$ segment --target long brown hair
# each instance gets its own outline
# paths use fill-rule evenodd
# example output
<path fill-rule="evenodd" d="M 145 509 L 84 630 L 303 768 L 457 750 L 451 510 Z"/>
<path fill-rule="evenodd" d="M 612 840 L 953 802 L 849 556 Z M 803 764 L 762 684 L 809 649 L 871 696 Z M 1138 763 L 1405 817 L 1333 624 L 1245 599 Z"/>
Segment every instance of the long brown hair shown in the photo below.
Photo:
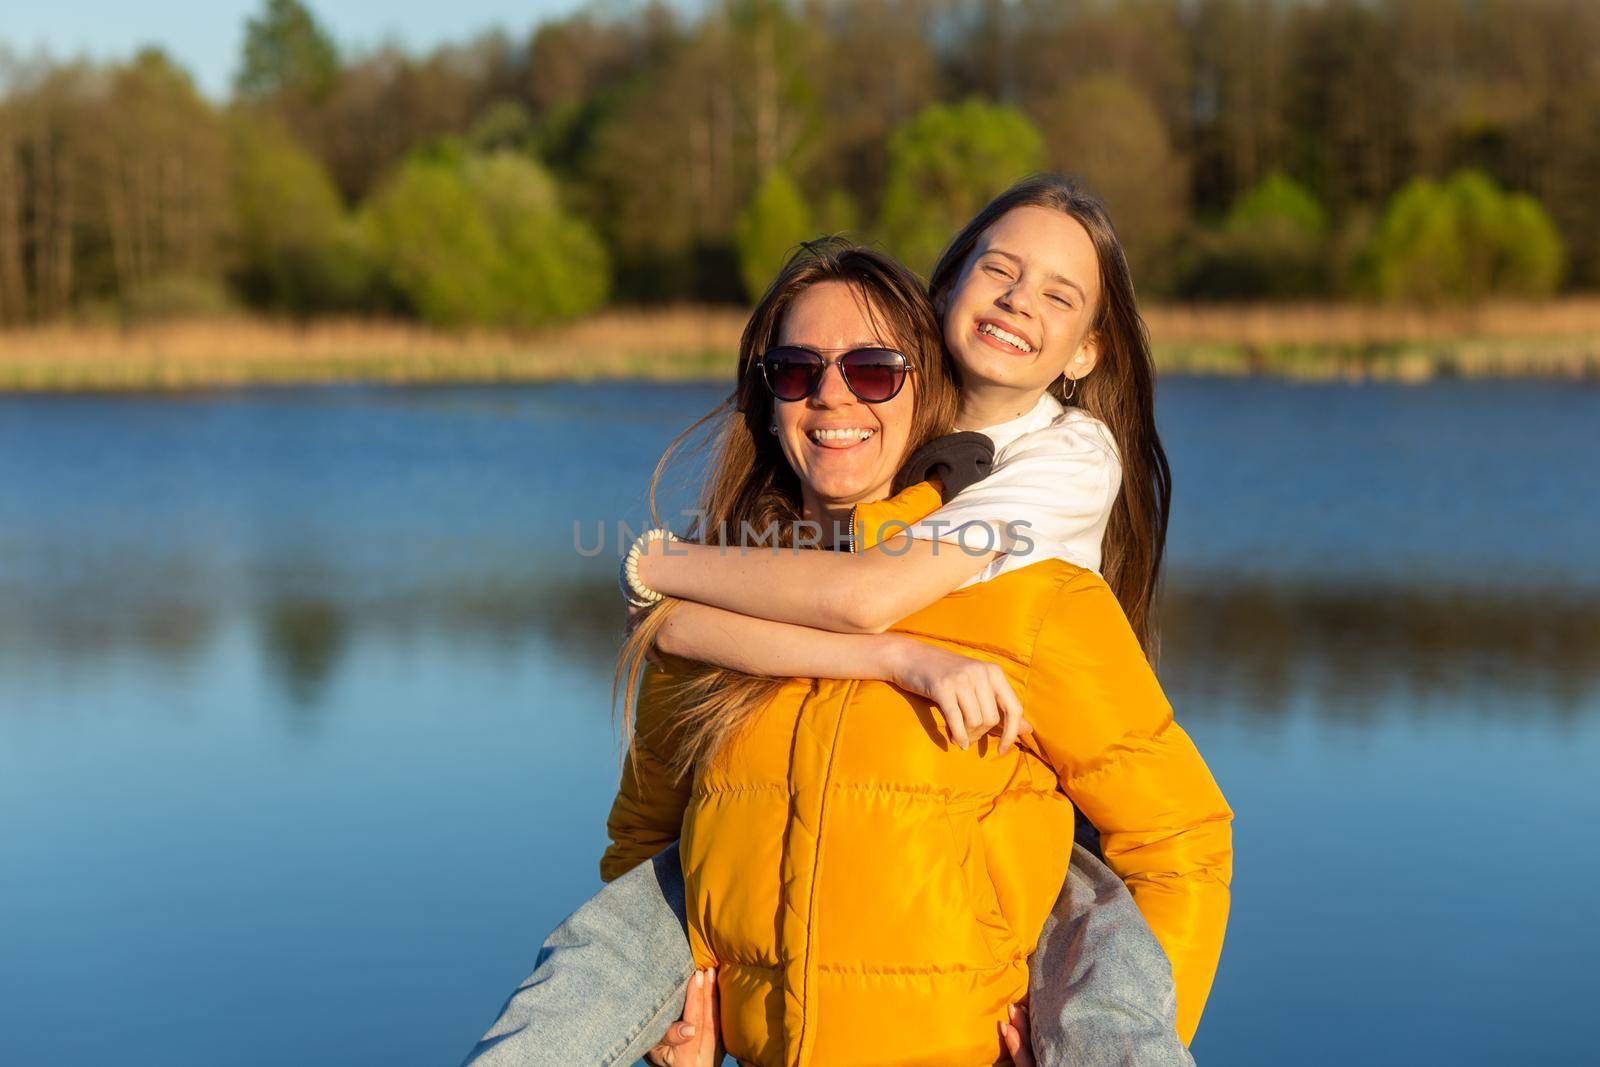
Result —
<path fill-rule="evenodd" d="M 661 526 L 656 507 L 656 488 L 672 454 L 696 430 L 715 422 L 714 454 L 700 497 L 696 522 L 684 537 L 706 544 L 744 544 L 747 537 L 772 531 L 778 545 L 793 546 L 796 523 L 802 518 L 800 483 L 769 427 L 774 405 L 759 372 L 758 358 L 778 341 L 785 313 L 800 294 L 815 284 L 832 280 L 846 282 L 881 338 L 891 338 L 915 369 L 910 377 L 914 408 L 907 453 L 950 430 L 958 405 L 952 362 L 945 351 L 939 322 L 918 278 L 888 255 L 832 236 L 800 245 L 754 308 L 740 339 L 736 384 L 728 398 L 674 439 L 658 462 L 650 483 L 649 502 L 653 525 Z M 671 682 L 668 696 L 676 710 L 659 750 L 679 777 L 714 755 L 787 682 L 685 660 L 681 679 Z M 638 682 L 647 653 L 676 601 L 668 597 L 647 611 L 624 642 L 614 677 L 613 706 L 620 691 L 630 694 L 623 718 L 625 735 L 633 719 Z"/>
<path fill-rule="evenodd" d="M 1121 453 L 1122 488 L 1114 503 L 1102 544 L 1102 571 L 1151 661 L 1157 656 L 1158 641 L 1153 602 L 1163 558 L 1171 499 L 1171 470 L 1156 428 L 1154 412 L 1154 368 L 1147 329 L 1137 307 L 1134 286 L 1123 249 L 1103 202 L 1064 175 L 1043 172 L 1022 179 L 989 202 L 948 244 L 933 269 L 928 290 L 936 307 L 943 308 L 982 234 L 1009 211 L 1022 206 L 1040 206 L 1060 211 L 1081 223 L 1095 245 L 1102 291 L 1093 327 L 1099 358 L 1093 371 L 1078 382 L 1070 401 L 1060 378 L 1050 387 L 1057 400 L 1083 408 L 1108 426 Z"/>

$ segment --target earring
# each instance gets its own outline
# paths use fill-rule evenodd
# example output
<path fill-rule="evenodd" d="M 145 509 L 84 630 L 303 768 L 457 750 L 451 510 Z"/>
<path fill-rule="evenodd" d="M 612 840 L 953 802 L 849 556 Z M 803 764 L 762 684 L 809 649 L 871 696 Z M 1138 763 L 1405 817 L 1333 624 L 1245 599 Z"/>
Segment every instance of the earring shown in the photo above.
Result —
<path fill-rule="evenodd" d="M 774 435 L 778 433 L 778 427 L 776 423 L 772 423 L 774 424 L 769 425 L 769 432 Z"/>
<path fill-rule="evenodd" d="M 1071 388 L 1064 399 L 1063 403 L 1069 403 L 1074 399 L 1079 378 L 1071 378 Z M 1065 372 L 1062 373 L 1063 381 L 1069 380 Z"/>

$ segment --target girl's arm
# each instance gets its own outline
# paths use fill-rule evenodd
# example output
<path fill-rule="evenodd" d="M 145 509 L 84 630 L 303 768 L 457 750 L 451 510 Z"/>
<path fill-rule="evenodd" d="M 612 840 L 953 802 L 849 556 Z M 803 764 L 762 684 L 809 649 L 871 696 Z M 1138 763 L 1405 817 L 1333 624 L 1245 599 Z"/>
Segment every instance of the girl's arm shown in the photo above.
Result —
<path fill-rule="evenodd" d="M 902 634 L 843 634 L 756 618 L 688 601 L 675 604 L 657 633 L 655 648 L 664 653 L 703 661 L 751 675 L 782 677 L 881 680 L 926 697 L 938 705 L 954 739 L 961 748 L 992 730 L 1000 731 L 1000 752 L 1008 752 L 1017 735 L 1031 732 L 1018 698 L 998 665 L 961 655 Z"/>
<path fill-rule="evenodd" d="M 1018 438 L 999 453 L 993 472 L 941 505 L 935 485 L 922 482 L 887 500 L 856 506 L 857 553 L 729 548 L 653 541 L 639 561 L 642 582 L 665 594 L 761 618 L 845 633 L 879 633 L 969 581 L 1009 550 L 1030 560 L 1057 556 L 1091 568 L 1099 566 L 1099 542 L 1121 482 L 1120 465 L 1108 431 L 1094 418 L 1066 418 Z"/>
<path fill-rule="evenodd" d="M 1037 730 L 1032 743 L 1053 764 L 1070 799 L 1099 830 L 1106 863 L 1125 883 L 1171 962 L 1177 991 L 1179 1036 L 1188 1044 L 1196 1029 L 1215 974 L 1229 912 L 1232 865 L 1231 810 L 1192 741 L 1172 717 L 1170 707 L 1112 592 L 1097 575 L 1083 570 L 1065 583 L 1039 635 L 1023 703 Z"/>
<path fill-rule="evenodd" d="M 858 553 L 782 549 L 725 547 L 660 541 L 651 541 L 638 560 L 640 581 L 663 594 L 759 618 L 851 634 L 881 634 L 894 623 L 941 598 L 987 566 L 999 552 L 972 552 L 934 540 L 913 539 L 889 526 L 890 539 Z"/>

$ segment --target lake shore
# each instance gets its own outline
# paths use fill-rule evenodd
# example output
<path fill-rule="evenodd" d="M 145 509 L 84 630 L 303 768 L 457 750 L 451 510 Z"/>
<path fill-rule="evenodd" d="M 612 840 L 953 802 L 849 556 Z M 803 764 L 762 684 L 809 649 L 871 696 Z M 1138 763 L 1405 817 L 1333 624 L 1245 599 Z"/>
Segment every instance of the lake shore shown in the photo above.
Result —
<path fill-rule="evenodd" d="M 304 323 L 247 316 L 169 321 L 121 326 L 63 324 L 0 330 L 0 392 L 134 391 L 339 382 L 511 382 L 607 379 L 716 380 L 729 376 L 746 311 L 723 307 L 612 310 L 565 326 L 534 332 L 481 330 L 443 331 L 399 321 L 340 319 Z M 1431 310 L 1368 305 L 1155 306 L 1146 314 L 1161 373 L 1234 376 L 1261 375 L 1308 380 L 1426 381 L 1442 377 L 1600 379 L 1600 298 L 1584 297 L 1539 304 L 1490 303 L 1467 309 Z"/>

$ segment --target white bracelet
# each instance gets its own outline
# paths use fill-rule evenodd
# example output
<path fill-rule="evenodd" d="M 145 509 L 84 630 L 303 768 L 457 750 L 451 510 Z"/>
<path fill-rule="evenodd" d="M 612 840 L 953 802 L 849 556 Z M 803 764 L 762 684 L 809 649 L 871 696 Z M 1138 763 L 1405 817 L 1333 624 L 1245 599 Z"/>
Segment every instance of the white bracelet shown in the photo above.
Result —
<path fill-rule="evenodd" d="M 652 528 L 639 535 L 634 541 L 623 558 L 619 578 L 619 584 L 625 599 L 632 608 L 647 608 L 663 599 L 663 594 L 645 585 L 639 577 L 638 568 L 640 552 L 652 541 L 680 541 L 677 536 L 665 528 Z"/>

